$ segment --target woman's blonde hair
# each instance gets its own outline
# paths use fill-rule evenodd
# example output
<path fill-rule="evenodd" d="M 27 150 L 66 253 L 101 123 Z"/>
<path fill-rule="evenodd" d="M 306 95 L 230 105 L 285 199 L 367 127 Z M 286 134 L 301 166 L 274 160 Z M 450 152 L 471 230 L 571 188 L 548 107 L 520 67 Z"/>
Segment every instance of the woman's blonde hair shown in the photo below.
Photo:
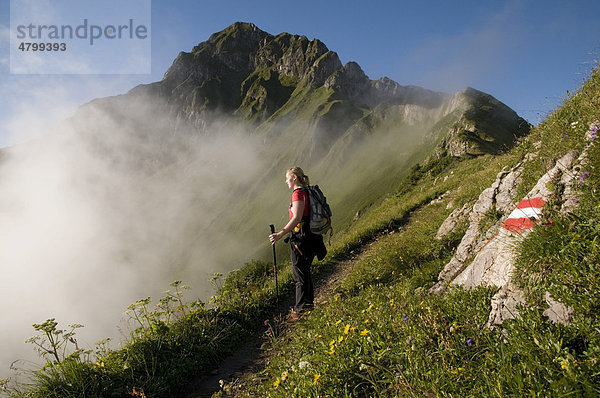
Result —
<path fill-rule="evenodd" d="M 304 174 L 304 172 L 300 167 L 294 166 L 287 170 L 287 172 L 296 176 L 302 186 L 306 186 L 310 185 L 309 177 L 308 176 Z"/>

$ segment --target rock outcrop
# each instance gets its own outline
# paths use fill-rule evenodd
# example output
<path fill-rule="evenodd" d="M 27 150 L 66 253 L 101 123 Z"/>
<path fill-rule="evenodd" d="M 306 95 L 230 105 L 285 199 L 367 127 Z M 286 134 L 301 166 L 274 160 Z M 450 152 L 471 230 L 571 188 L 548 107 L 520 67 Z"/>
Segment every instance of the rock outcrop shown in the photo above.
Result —
<path fill-rule="evenodd" d="M 512 204 L 509 198 L 513 196 L 519 181 L 518 177 L 521 172 L 521 163 L 509 170 L 505 169 L 500 172 L 491 187 L 484 190 L 470 210 L 469 217 L 469 225 L 451 261 L 447 264 L 438 277 L 438 281 L 431 289 L 431 293 L 442 293 L 448 285 L 454 281 L 467 267 L 473 258 L 494 235 L 497 227 L 490 228 L 482 232 L 481 227 L 483 220 L 489 215 L 495 216 L 496 212 L 506 213 Z M 449 227 L 458 223 L 458 218 L 465 213 L 464 207 L 457 212 L 453 212 L 442 225 L 438 231 L 438 239 L 450 231 Z"/>
<path fill-rule="evenodd" d="M 450 286 L 456 285 L 468 288 L 481 285 L 496 286 L 500 290 L 492 297 L 488 326 L 495 326 L 518 315 L 518 307 L 525 303 L 524 293 L 515 285 L 512 276 L 514 268 L 514 248 L 518 242 L 531 228 L 535 223 L 542 221 L 542 206 L 550 200 L 559 204 L 562 211 L 571 211 L 574 205 L 573 196 L 573 187 L 579 176 L 582 164 L 586 158 L 587 149 L 580 154 L 575 151 L 569 152 L 557 161 L 553 168 L 543 175 L 527 195 L 517 204 L 515 195 L 522 167 L 521 162 L 511 169 L 500 172 L 491 187 L 484 190 L 470 210 L 469 217 L 469 226 L 458 247 L 455 254 L 439 275 L 438 282 L 431 288 L 430 293 L 441 293 Z M 553 298 L 547 292 L 546 301 L 549 307 L 544 314 L 554 322 L 567 323 L 572 310 Z M 452 212 L 439 229 L 438 239 L 448 233 L 465 215 L 466 211 L 464 207 Z M 486 220 L 495 215 L 499 216 L 495 223 L 486 226 Z"/>

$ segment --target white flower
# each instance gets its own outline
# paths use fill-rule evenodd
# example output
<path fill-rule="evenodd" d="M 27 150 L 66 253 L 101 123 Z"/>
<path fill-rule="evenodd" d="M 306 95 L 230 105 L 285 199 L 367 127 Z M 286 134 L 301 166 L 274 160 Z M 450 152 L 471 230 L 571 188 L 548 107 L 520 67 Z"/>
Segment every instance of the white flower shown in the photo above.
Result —
<path fill-rule="evenodd" d="M 310 363 L 306 361 L 301 361 L 299 364 L 299 368 L 302 369 L 306 368 L 310 366 Z"/>

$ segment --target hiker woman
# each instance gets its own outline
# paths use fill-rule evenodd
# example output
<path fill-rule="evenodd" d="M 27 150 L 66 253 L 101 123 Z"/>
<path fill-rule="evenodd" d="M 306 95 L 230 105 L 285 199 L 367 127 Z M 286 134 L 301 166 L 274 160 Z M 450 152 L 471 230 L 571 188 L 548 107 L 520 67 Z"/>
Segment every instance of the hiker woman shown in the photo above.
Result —
<path fill-rule="evenodd" d="M 300 167 L 293 167 L 286 171 L 285 182 L 292 191 L 292 199 L 289 210 L 290 220 L 281 231 L 271 234 L 269 238 L 272 244 L 287 234 L 291 232 L 290 240 L 292 268 L 293 277 L 296 285 L 296 300 L 291 316 L 293 320 L 297 319 L 299 313 L 313 307 L 314 291 L 310 269 L 315 254 L 312 246 L 310 229 L 307 222 L 310 210 L 309 195 L 305 189 L 309 184 L 309 179 Z"/>

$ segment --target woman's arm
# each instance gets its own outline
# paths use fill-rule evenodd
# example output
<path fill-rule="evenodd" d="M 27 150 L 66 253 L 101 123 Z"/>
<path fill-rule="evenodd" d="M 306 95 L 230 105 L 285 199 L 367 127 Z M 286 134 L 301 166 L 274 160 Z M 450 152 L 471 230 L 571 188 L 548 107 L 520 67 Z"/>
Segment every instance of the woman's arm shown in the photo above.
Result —
<path fill-rule="evenodd" d="M 273 244 L 284 236 L 292 230 L 301 222 L 305 204 L 304 200 L 292 202 L 292 210 L 293 216 L 283 229 L 280 231 L 270 235 L 269 238 L 272 244 Z"/>

